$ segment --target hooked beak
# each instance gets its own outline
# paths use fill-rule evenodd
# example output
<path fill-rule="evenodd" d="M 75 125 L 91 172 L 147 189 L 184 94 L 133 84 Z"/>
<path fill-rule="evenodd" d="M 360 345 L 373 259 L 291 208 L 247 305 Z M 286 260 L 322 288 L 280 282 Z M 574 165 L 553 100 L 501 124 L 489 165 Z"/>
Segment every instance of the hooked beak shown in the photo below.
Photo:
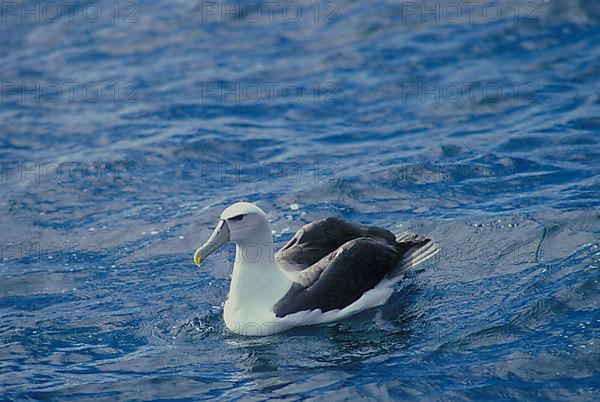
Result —
<path fill-rule="evenodd" d="M 194 261 L 197 266 L 200 266 L 202 260 L 215 251 L 230 240 L 230 234 L 228 226 L 225 220 L 220 220 L 217 226 L 210 237 L 204 245 L 197 249 L 194 255 Z"/>

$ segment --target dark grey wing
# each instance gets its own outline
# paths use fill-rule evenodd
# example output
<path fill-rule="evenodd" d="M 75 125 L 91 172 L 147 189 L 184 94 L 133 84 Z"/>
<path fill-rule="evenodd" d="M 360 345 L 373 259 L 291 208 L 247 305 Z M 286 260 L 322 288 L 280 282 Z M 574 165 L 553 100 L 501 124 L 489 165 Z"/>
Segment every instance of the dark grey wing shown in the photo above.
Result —
<path fill-rule="evenodd" d="M 301 311 L 319 309 L 324 312 L 336 309 L 342 309 L 357 300 L 367 291 L 373 288 L 383 279 L 386 274 L 395 268 L 402 255 L 402 251 L 383 240 L 367 237 L 362 237 L 348 241 L 338 250 L 329 254 L 308 269 L 305 273 L 313 273 L 312 283 L 307 286 L 296 282 L 283 298 L 274 307 L 274 313 L 279 317 Z"/>
<path fill-rule="evenodd" d="M 346 243 L 351 240 L 363 237 L 373 238 L 385 244 L 395 245 L 395 235 L 386 229 L 347 222 L 337 218 L 331 217 L 319 220 L 304 226 L 295 235 L 276 255 L 276 259 L 285 269 L 294 270 L 302 270 L 308 268 Z"/>

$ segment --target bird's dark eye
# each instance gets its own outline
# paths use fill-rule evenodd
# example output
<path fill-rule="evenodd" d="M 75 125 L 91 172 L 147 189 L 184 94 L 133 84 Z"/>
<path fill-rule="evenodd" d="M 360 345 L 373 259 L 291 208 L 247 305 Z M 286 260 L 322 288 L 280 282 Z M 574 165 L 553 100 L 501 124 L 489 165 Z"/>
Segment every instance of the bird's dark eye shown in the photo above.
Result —
<path fill-rule="evenodd" d="M 229 220 L 234 221 L 239 221 L 243 220 L 243 219 L 245 215 L 243 214 L 242 214 L 229 218 Z"/>

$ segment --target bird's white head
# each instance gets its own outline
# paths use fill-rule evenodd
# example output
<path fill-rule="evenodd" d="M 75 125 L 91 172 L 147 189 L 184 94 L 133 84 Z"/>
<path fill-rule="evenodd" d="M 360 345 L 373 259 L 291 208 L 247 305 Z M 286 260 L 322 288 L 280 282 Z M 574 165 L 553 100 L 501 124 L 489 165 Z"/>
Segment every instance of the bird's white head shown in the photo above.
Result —
<path fill-rule="evenodd" d="M 271 228 L 267 216 L 264 211 L 254 204 L 246 202 L 238 202 L 225 209 L 221 214 L 219 223 L 206 243 L 196 250 L 194 257 L 194 262 L 199 266 L 202 260 L 229 241 L 234 241 L 239 246 L 243 246 L 253 242 L 268 242 L 271 237 Z"/>

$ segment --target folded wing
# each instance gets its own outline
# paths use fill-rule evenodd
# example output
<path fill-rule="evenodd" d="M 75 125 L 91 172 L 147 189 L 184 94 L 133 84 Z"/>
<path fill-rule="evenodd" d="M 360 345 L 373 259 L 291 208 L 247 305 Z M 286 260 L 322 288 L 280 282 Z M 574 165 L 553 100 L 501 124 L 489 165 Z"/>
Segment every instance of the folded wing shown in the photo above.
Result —
<path fill-rule="evenodd" d="M 304 226 L 277 254 L 276 258 L 281 267 L 293 277 L 295 282 L 289 291 L 274 307 L 274 312 L 280 317 L 300 311 L 319 309 L 323 312 L 344 308 L 360 298 L 364 293 L 373 288 L 387 275 L 396 275 L 417 257 L 426 256 L 421 251 L 429 250 L 428 259 L 438 250 L 428 238 L 410 233 L 400 236 L 397 241 L 396 236 L 386 229 L 351 223 L 335 218 L 327 218 Z"/>

